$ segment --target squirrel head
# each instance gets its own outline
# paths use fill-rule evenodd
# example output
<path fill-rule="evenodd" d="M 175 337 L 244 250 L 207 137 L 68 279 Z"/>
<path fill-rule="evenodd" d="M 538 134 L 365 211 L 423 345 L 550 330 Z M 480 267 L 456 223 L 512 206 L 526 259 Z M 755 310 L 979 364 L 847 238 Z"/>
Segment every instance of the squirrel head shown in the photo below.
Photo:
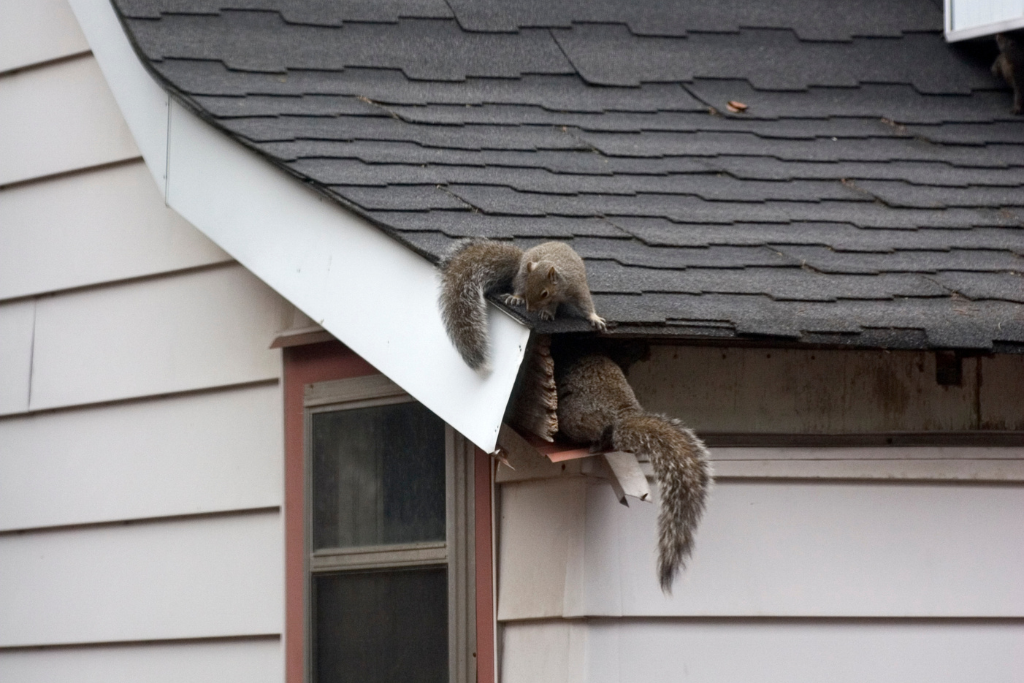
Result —
<path fill-rule="evenodd" d="M 552 264 L 544 262 L 529 262 L 526 267 L 527 273 L 525 292 L 525 298 L 528 312 L 545 308 L 558 293 L 561 277 L 556 267 Z"/>

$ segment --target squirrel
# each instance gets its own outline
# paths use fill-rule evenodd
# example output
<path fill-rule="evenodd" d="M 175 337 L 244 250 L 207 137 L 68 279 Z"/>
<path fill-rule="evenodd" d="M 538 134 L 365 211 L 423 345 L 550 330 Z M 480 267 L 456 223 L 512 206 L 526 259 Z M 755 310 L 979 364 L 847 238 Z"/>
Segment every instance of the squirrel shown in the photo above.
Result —
<path fill-rule="evenodd" d="M 451 340 L 468 365 L 475 370 L 487 367 L 486 294 L 512 289 L 502 299 L 506 305 L 526 305 L 527 311 L 537 311 L 542 320 L 552 320 L 561 304 L 583 314 L 595 329 L 606 330 L 606 321 L 596 313 L 587 282 L 584 262 L 569 245 L 559 242 L 546 242 L 525 251 L 509 243 L 476 238 L 459 241 L 442 262 L 442 282 L 439 303 L 444 324 Z"/>
<path fill-rule="evenodd" d="M 1018 115 L 1024 113 L 1024 29 L 1009 32 L 996 34 L 995 39 L 999 48 L 1000 53 L 991 67 L 992 73 L 997 77 L 1001 76 L 1013 89 L 1014 95 L 1013 113 Z"/>
<path fill-rule="evenodd" d="M 644 411 L 620 367 L 603 353 L 587 353 L 575 359 L 560 359 L 555 366 L 558 401 L 557 414 L 560 431 L 568 438 L 577 442 L 590 443 L 599 450 L 620 450 L 648 456 L 652 464 L 659 490 L 658 547 L 658 576 L 663 591 L 670 594 L 673 580 L 692 551 L 694 533 L 703 513 L 712 478 L 708 452 L 701 440 L 677 420 Z"/>

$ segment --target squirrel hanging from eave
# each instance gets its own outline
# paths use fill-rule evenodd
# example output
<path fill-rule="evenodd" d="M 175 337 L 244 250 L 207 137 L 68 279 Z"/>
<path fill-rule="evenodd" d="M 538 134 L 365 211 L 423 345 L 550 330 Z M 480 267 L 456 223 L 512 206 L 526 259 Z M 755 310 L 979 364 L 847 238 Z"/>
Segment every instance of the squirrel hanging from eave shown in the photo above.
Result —
<path fill-rule="evenodd" d="M 620 450 L 647 457 L 652 464 L 659 491 L 658 546 L 658 578 L 666 594 L 693 547 L 693 537 L 704 510 L 712 479 L 708 453 L 702 442 L 677 420 L 646 412 L 638 402 L 620 367 L 605 354 L 576 348 L 555 363 L 558 429 L 571 441 L 590 444 L 602 450 Z M 467 363 L 476 370 L 487 365 L 486 294 L 512 289 L 503 299 L 508 304 L 526 303 L 528 311 L 538 310 L 543 319 L 552 319 L 562 303 L 587 318 L 595 329 L 606 330 L 605 321 L 595 312 L 582 259 L 565 243 L 549 242 L 525 251 L 511 244 L 481 239 L 460 241 L 442 264 L 441 312 L 449 336 Z"/>

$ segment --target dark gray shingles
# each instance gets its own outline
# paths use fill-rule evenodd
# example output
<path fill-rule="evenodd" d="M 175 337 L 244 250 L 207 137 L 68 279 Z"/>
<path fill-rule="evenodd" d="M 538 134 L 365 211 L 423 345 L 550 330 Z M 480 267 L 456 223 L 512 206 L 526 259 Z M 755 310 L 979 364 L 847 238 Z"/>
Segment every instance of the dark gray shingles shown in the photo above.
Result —
<path fill-rule="evenodd" d="M 341 70 L 351 66 L 399 69 L 411 79 L 459 81 L 469 76 L 517 77 L 525 73 L 559 74 L 573 71 L 548 31 L 527 29 L 514 34 L 485 35 L 463 32 L 452 21 L 423 19 L 404 19 L 395 24 L 347 23 L 338 28 L 287 24 L 277 12 L 232 11 L 217 16 L 169 15 L 156 22 L 149 20 L 129 20 L 137 42 L 150 58 L 159 60 L 169 58 L 222 61 L 228 68 L 249 71 L 283 73 L 290 69 Z"/>
<path fill-rule="evenodd" d="M 1024 192 L 1021 187 L 979 187 L 957 188 L 914 185 L 901 181 L 857 180 L 855 186 L 865 190 L 889 205 L 895 207 L 930 208 L 991 206 L 998 207 L 1024 207 Z"/>
<path fill-rule="evenodd" d="M 941 145 L 915 139 L 870 138 L 859 140 L 825 137 L 808 140 L 774 139 L 743 132 L 704 131 L 687 134 L 678 134 L 658 132 L 608 133 L 578 130 L 574 135 L 607 155 L 652 158 L 681 155 L 705 157 L 722 156 L 764 156 L 782 160 L 805 161 L 860 161 L 879 162 L 902 161 L 933 161 L 968 167 L 1000 168 L 1021 166 L 1020 146 L 1009 144 L 973 145 Z"/>
<path fill-rule="evenodd" d="M 403 17 L 430 18 L 441 19 L 453 16 L 445 0 L 347 0 L 343 3 L 332 0 L 308 0 L 297 3 L 283 3 L 272 0 L 116 0 L 116 4 L 126 16 L 134 18 L 160 18 L 161 14 L 197 14 L 216 15 L 225 10 L 252 10 L 279 11 L 288 23 L 336 27 L 345 22 L 394 22 Z"/>
<path fill-rule="evenodd" d="M 585 259 L 614 261 L 622 265 L 673 270 L 692 268 L 796 267 L 800 265 L 800 261 L 770 248 L 755 246 L 717 246 L 692 248 L 682 247 L 653 247 L 631 240 L 580 237 L 572 241 L 573 248 Z"/>
<path fill-rule="evenodd" d="M 499 0 L 450 0 L 450 4 L 463 27 L 473 31 L 511 31 L 527 26 L 569 27 L 576 23 L 597 23 L 624 24 L 636 35 L 685 36 L 689 31 L 728 33 L 747 26 L 793 29 L 800 37 L 809 40 L 848 40 L 851 36 L 864 35 L 897 37 L 904 32 L 942 30 L 942 15 L 935 5 L 927 0 L 896 2 L 874 0 L 848 5 L 836 3 L 823 4 L 812 0 L 780 0 L 770 3 L 751 3 L 740 0 L 721 0 L 711 3 L 614 2 L 595 0 L 576 0 L 569 2 L 551 2 L 547 0 L 529 0 L 514 2 Z"/>
<path fill-rule="evenodd" d="M 1024 277 L 1019 270 L 1015 272 L 993 273 L 967 272 L 942 272 L 934 276 L 936 281 L 960 295 L 973 300 L 997 300 L 1024 303 Z"/>
<path fill-rule="evenodd" d="M 874 117 L 887 119 L 897 124 L 934 124 L 950 122 L 969 122 L 1014 121 L 1015 117 L 1006 106 L 1006 93 L 998 91 L 977 91 L 967 94 L 930 95 L 921 93 L 909 84 L 864 83 L 857 87 L 812 87 L 800 92 L 759 90 L 745 80 L 727 79 L 696 79 L 685 88 L 727 116 L 727 101 L 741 101 L 749 107 L 745 112 L 734 117 L 784 118 Z"/>
<path fill-rule="evenodd" d="M 569 30 L 551 30 L 579 74 L 591 84 L 609 86 L 628 86 L 646 82 L 690 82 L 697 78 L 743 78 L 757 89 L 780 90 L 802 90 L 812 86 L 852 87 L 864 83 L 893 83 L 912 84 L 919 92 L 970 94 L 972 89 L 992 89 L 998 85 L 991 75 L 977 70 L 927 35 L 909 34 L 900 38 L 858 38 L 846 43 L 805 42 L 788 30 L 742 30 L 737 34 L 692 34 L 684 39 L 633 36 L 625 26 L 601 25 L 582 25 Z"/>
<path fill-rule="evenodd" d="M 847 275 L 841 278 L 832 277 L 801 267 L 777 268 L 768 267 L 728 268 L 691 268 L 678 270 L 630 267 L 608 260 L 592 260 L 587 263 L 588 279 L 593 291 L 603 293 L 641 293 L 652 292 L 669 293 L 764 294 L 776 300 L 807 301 L 834 301 L 840 299 L 880 300 L 901 297 L 948 297 L 948 290 L 926 277 L 914 274 Z"/>
<path fill-rule="evenodd" d="M 1024 258 L 1002 250 L 964 249 L 951 249 L 947 251 L 902 249 L 888 253 L 872 253 L 840 251 L 821 246 L 800 246 L 778 245 L 775 249 L 798 262 L 825 273 L 845 274 L 850 273 L 935 273 L 941 271 L 1000 272 L 1024 273 Z"/>
<path fill-rule="evenodd" d="M 398 226 L 403 234 L 410 232 L 439 232 L 451 237 L 464 237 L 479 236 L 497 239 L 524 238 L 540 238 L 566 240 L 582 237 L 608 237 L 628 240 L 630 235 L 604 219 L 589 217 L 576 218 L 547 216 L 539 218 L 531 217 L 490 216 L 476 212 L 434 210 L 420 213 L 374 211 L 372 215 L 386 225 Z"/>
<path fill-rule="evenodd" d="M 785 161 L 769 157 L 755 156 L 720 156 L 705 161 L 706 167 L 723 171 L 735 177 L 745 179 L 781 180 L 802 179 L 902 180 L 911 184 L 950 187 L 986 186 L 1019 188 L 1024 185 L 1024 166 L 1009 168 L 994 168 L 960 167 L 941 162 L 916 161 L 908 162 L 896 161 L 885 163 L 838 161 L 825 162 Z"/>
<path fill-rule="evenodd" d="M 749 245 L 819 245 L 841 251 L 855 251 L 867 253 L 888 253 L 898 250 L 934 251 L 954 249 L 973 249 L 1003 251 L 1024 255 L 1024 230 L 1018 227 L 950 229 L 867 229 L 844 223 L 812 223 L 800 222 L 776 224 L 750 223 L 737 223 L 729 225 L 685 224 L 674 223 L 662 218 L 614 217 L 608 220 L 647 244 L 671 246 Z"/>
<path fill-rule="evenodd" d="M 435 258 L 460 236 L 485 235 L 530 244 L 553 237 L 574 243 L 594 272 L 599 312 L 635 330 L 668 330 L 667 334 L 783 337 L 811 342 L 917 347 L 933 344 L 982 349 L 1023 340 L 1018 255 L 1024 253 L 1024 210 L 1014 194 L 1024 188 L 1021 124 L 1008 113 L 1009 96 L 969 51 L 944 45 L 935 9 L 927 0 L 820 5 L 808 0 L 761 4 L 740 0 L 706 3 L 576 1 L 515 4 L 453 3 L 458 22 L 438 0 L 363 3 L 189 2 L 148 3 L 121 1 L 145 21 L 128 22 L 144 35 L 153 66 L 209 118 L 332 196 L 356 206 L 408 245 Z M 609 76 L 631 87 L 596 87 L 586 82 Z M 729 114 L 724 104 L 735 99 L 750 105 L 745 114 Z M 551 25 L 581 78 L 544 29 Z"/>
<path fill-rule="evenodd" d="M 485 213 L 504 215 L 541 216 L 548 215 L 571 216 L 606 216 L 614 220 L 615 216 L 665 218 L 678 223 L 717 224 L 747 223 L 831 222 L 845 222 L 864 227 L 915 229 L 920 226 L 960 228 L 981 226 L 1019 225 L 1019 221 L 996 211 L 965 209 L 894 209 L 875 202 L 844 202 L 832 201 L 810 202 L 756 201 L 746 202 L 708 201 L 696 196 L 670 195 L 605 196 L 569 196 L 519 192 L 501 187 L 461 185 L 451 187 L 450 191 Z"/>
<path fill-rule="evenodd" d="M 451 194 L 436 186 L 418 186 L 366 187 L 346 186 L 342 188 L 333 188 L 336 194 L 367 210 L 378 209 L 393 211 L 425 211 L 433 209 L 468 209 L 467 205 Z"/>

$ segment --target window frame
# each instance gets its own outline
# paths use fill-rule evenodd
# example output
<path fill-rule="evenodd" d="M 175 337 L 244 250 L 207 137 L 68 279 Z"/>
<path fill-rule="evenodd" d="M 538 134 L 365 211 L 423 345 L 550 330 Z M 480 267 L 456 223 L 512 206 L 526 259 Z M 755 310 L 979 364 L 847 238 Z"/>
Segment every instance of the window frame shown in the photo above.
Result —
<path fill-rule="evenodd" d="M 307 386 L 314 385 L 310 395 L 315 403 L 334 398 L 316 393 L 328 389 L 333 380 L 350 380 L 349 388 L 364 392 L 348 395 L 354 397 L 347 407 L 357 407 L 356 402 L 379 400 L 401 402 L 411 399 L 358 355 L 336 341 L 284 347 L 285 487 L 285 679 L 287 683 L 307 683 L 311 681 L 308 589 L 311 554 L 307 552 L 308 514 L 306 427 Z M 494 481 L 495 461 L 446 424 L 446 515 L 449 598 L 449 680 L 455 683 L 493 683 L 496 679 L 496 621 L 494 561 Z M 415 565 L 440 564 L 420 557 L 407 557 Z M 428 548 L 401 548 L 413 552 L 433 552 Z M 372 569 L 371 565 L 361 564 L 358 569 Z M 452 543 L 453 535 L 463 541 Z M 451 461 L 461 466 L 448 467 Z"/>

